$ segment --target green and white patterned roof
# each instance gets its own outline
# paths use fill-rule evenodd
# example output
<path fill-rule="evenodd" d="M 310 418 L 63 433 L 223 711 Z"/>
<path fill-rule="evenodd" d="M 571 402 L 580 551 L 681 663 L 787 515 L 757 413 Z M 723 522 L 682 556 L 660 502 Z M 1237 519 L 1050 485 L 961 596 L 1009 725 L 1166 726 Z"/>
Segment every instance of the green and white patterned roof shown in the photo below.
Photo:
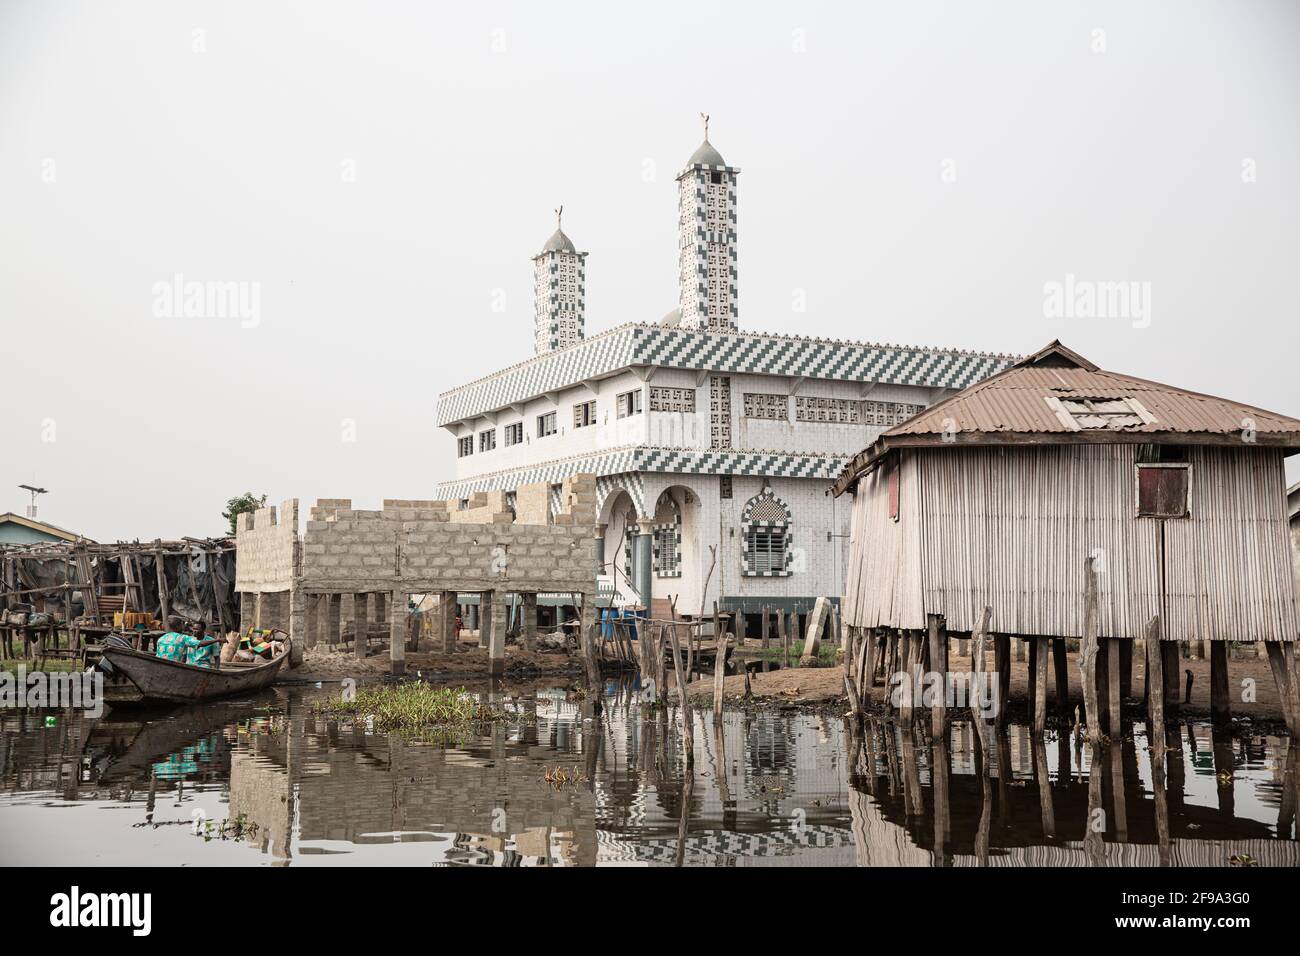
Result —
<path fill-rule="evenodd" d="M 1015 364 L 1016 356 L 756 333 L 703 331 L 644 324 L 625 324 L 567 347 L 526 360 L 487 377 L 438 395 L 437 424 L 443 426 L 489 413 L 634 366 L 803 377 L 821 379 L 961 389 Z"/>

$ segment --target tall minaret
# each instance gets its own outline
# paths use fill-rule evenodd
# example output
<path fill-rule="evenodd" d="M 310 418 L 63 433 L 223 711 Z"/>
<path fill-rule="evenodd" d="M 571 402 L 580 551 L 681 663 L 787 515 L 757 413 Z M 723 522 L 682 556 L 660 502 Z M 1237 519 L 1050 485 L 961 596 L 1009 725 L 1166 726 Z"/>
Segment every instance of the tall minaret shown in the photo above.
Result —
<path fill-rule="evenodd" d="M 584 338 L 585 308 L 585 252 L 579 252 L 561 229 L 562 205 L 557 211 L 557 229 L 533 260 L 535 268 L 535 350 L 538 355 L 576 343 Z"/>
<path fill-rule="evenodd" d="M 703 114 L 705 138 L 676 179 L 679 185 L 679 294 L 680 324 L 682 328 L 734 331 L 737 327 L 736 185 L 739 169 L 728 166 L 708 139 L 708 115 Z"/>

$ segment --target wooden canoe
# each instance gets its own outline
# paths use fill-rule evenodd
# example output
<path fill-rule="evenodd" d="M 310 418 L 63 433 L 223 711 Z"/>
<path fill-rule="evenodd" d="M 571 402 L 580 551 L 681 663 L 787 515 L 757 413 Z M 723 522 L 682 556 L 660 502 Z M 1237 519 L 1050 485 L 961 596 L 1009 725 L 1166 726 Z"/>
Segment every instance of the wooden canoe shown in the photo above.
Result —
<path fill-rule="evenodd" d="M 104 655 L 114 667 L 140 690 L 140 703 L 190 703 L 220 698 L 264 689 L 272 683 L 290 655 L 290 642 L 286 639 L 283 653 L 270 661 L 222 663 L 218 668 L 205 668 L 160 658 L 151 653 L 110 645 L 104 648 Z M 120 699 L 119 704 L 137 703 Z"/>

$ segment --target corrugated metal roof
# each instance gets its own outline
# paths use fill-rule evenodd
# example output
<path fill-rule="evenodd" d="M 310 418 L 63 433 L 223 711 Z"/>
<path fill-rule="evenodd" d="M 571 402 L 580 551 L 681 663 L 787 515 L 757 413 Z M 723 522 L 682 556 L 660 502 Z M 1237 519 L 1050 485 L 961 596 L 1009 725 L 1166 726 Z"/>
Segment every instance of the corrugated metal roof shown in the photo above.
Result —
<path fill-rule="evenodd" d="M 1149 441 L 1241 442 L 1245 440 L 1300 448 L 1300 420 L 1233 401 L 1104 370 L 1055 341 L 1022 362 L 969 387 L 882 434 L 875 444 L 854 458 L 834 486 L 836 495 L 847 489 L 861 472 L 891 447 L 943 442 L 958 443 L 1124 442 Z M 1089 400 L 1110 401 L 1098 407 L 1112 410 L 1098 414 L 1078 410 Z"/>

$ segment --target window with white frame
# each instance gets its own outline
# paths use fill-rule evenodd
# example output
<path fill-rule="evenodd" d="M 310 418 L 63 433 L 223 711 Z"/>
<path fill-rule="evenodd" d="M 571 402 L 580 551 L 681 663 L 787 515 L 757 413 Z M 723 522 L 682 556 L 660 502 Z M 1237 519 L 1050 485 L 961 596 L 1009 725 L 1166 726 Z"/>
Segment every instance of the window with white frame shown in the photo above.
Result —
<path fill-rule="evenodd" d="M 596 424 L 596 408 L 597 404 L 595 400 L 574 405 L 574 428 L 587 427 Z"/>
<path fill-rule="evenodd" d="M 504 444 L 509 447 L 523 442 L 523 426 L 522 422 L 510 423 L 504 427 Z"/>
<path fill-rule="evenodd" d="M 474 451 L 474 440 L 472 435 L 459 438 L 457 443 L 458 457 L 466 457 L 472 455 Z"/>
<path fill-rule="evenodd" d="M 616 395 L 617 418 L 625 418 L 640 414 L 642 410 L 642 393 L 639 389 Z"/>

